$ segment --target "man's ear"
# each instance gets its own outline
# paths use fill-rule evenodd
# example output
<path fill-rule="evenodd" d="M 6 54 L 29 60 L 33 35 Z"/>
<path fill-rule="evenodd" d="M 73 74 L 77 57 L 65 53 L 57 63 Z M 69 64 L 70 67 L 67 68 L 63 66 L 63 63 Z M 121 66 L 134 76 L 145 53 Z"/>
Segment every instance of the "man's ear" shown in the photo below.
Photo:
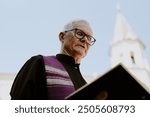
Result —
<path fill-rule="evenodd" d="M 62 43 L 64 40 L 64 34 L 65 33 L 61 32 L 59 34 L 59 39 Z"/>

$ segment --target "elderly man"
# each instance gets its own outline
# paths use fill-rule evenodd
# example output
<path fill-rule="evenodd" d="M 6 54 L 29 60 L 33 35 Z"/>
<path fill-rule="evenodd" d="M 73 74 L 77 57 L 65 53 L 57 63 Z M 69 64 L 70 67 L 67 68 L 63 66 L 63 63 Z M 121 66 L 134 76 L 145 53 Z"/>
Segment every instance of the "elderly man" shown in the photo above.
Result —
<path fill-rule="evenodd" d="M 31 57 L 24 65 L 19 72 L 16 77 L 12 86 L 11 93 L 10 91 L 11 99 L 28 100 L 26 99 L 33 100 L 37 100 L 52 99 L 56 100 L 57 99 L 63 99 L 70 94 L 79 88 L 86 84 L 86 82 L 83 78 L 80 72 L 79 66 L 81 61 L 86 55 L 90 47 L 90 46 L 94 44 L 96 40 L 92 37 L 92 30 L 88 22 L 84 20 L 74 20 L 65 25 L 63 30 L 59 35 L 59 39 L 61 43 L 61 52 L 55 56 L 45 56 L 39 55 Z"/>

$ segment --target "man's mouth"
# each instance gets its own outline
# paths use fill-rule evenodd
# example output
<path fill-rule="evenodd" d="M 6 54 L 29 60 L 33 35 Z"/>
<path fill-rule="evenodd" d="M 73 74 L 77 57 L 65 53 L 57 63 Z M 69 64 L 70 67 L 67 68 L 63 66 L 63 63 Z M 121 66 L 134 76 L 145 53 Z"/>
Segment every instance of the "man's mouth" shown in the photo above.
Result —
<path fill-rule="evenodd" d="M 85 48 L 83 45 L 77 45 L 78 47 Z"/>

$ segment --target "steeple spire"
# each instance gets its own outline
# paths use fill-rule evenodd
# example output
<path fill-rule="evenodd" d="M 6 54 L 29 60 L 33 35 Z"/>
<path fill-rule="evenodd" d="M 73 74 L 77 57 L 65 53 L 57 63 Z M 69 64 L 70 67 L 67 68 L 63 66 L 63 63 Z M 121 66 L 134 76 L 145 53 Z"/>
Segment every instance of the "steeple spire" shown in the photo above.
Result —
<path fill-rule="evenodd" d="M 123 15 L 122 15 L 120 6 L 119 1 L 120 0 L 116 0 L 117 4 L 116 2 L 116 11 L 117 9 L 116 18 L 117 20 L 116 21 L 114 35 L 112 44 L 113 43 L 115 43 L 122 40 L 127 39 L 133 39 L 131 40 L 137 39 L 137 36 L 133 31 L 131 27 L 128 23 Z"/>
<path fill-rule="evenodd" d="M 120 12 L 121 10 L 119 2 L 119 0 L 116 0 L 116 6 L 117 12 Z"/>

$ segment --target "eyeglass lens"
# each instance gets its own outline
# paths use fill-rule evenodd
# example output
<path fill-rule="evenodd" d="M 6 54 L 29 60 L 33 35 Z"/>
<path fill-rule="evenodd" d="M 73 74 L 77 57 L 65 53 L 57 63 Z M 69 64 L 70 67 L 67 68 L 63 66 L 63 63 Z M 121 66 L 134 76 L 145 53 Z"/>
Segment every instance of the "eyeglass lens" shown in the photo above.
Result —
<path fill-rule="evenodd" d="M 93 45 L 95 41 L 94 39 L 86 34 L 82 31 L 77 29 L 76 31 L 75 29 L 75 36 L 80 39 L 82 39 L 80 40 L 84 39 L 85 36 L 87 40 L 90 45 Z"/>

